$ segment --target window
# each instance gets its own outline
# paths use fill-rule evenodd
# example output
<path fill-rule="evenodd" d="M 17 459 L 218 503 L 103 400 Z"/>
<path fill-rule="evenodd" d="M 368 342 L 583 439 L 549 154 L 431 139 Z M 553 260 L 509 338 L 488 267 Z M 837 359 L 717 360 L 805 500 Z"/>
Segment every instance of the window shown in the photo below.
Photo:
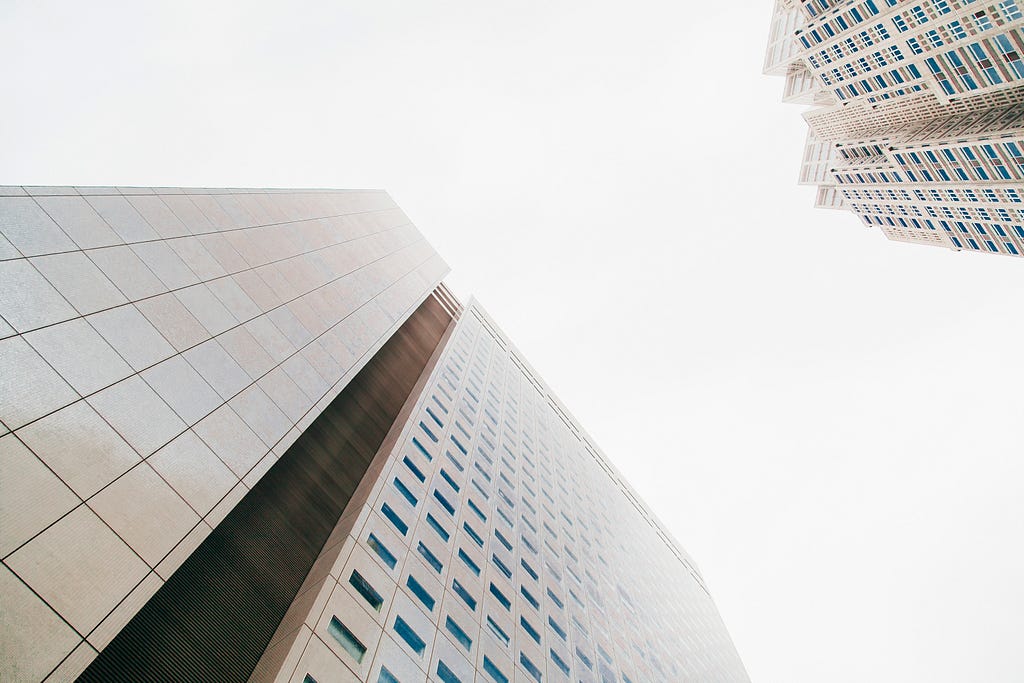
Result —
<path fill-rule="evenodd" d="M 539 610 L 539 602 L 526 590 L 525 586 L 521 586 L 520 591 L 523 596 L 528 601 L 530 605 Z"/>
<path fill-rule="evenodd" d="M 429 549 L 421 542 L 418 543 L 417 551 L 437 573 L 441 573 L 443 565 Z"/>
<path fill-rule="evenodd" d="M 431 613 L 435 604 L 435 600 L 419 582 L 411 575 L 409 575 L 407 581 L 407 586 L 413 593 L 422 602 L 429 612 Z"/>
<path fill-rule="evenodd" d="M 397 561 L 396 557 L 390 553 L 374 534 L 371 533 L 367 539 L 367 543 L 378 555 L 390 569 L 394 569 L 396 565 Z"/>
<path fill-rule="evenodd" d="M 328 627 L 328 632 L 353 658 L 357 663 L 361 663 L 366 651 L 366 646 L 361 643 L 355 635 L 340 622 L 336 616 L 333 615 Z"/>
<path fill-rule="evenodd" d="M 465 588 L 457 579 L 453 579 L 452 587 L 455 592 L 467 605 L 473 612 L 475 610 L 477 602 Z"/>
<path fill-rule="evenodd" d="M 401 480 L 396 477 L 392 482 L 395 487 L 410 504 L 414 507 L 417 505 L 418 500 Z"/>
<path fill-rule="evenodd" d="M 446 544 L 450 537 L 449 532 L 434 518 L 432 514 L 428 513 L 426 516 L 426 520 L 429 526 L 431 526 Z"/>
<path fill-rule="evenodd" d="M 407 534 L 408 526 L 397 514 L 390 506 L 388 503 L 384 503 L 381 508 L 381 511 L 384 515 L 394 526 L 403 537 Z"/>
<path fill-rule="evenodd" d="M 454 506 L 443 496 L 439 490 L 435 488 L 433 495 L 434 497 L 450 515 L 454 516 L 455 510 Z"/>
<path fill-rule="evenodd" d="M 490 616 L 488 616 L 486 621 L 489 629 L 506 647 L 510 644 L 510 638 Z"/>
<path fill-rule="evenodd" d="M 455 637 L 457 641 L 468 651 L 471 649 L 472 641 L 469 637 L 450 616 L 446 617 L 445 627 L 448 632 Z"/>
<path fill-rule="evenodd" d="M 570 672 L 569 666 L 563 661 L 553 649 L 550 649 L 549 651 L 551 659 L 556 665 L 563 673 L 564 675 L 569 676 Z"/>
<path fill-rule="evenodd" d="M 559 624 L 553 620 L 553 618 L 549 616 L 548 619 L 548 624 L 562 640 L 566 640 L 567 635 L 565 631 L 561 628 Z"/>
<path fill-rule="evenodd" d="M 402 618 L 401 616 L 397 616 L 393 629 L 406 642 L 416 655 L 422 656 L 425 650 L 425 643 Z"/>
<path fill-rule="evenodd" d="M 492 582 L 489 586 L 489 591 L 506 610 L 510 610 L 511 604 L 510 600 L 498 589 L 496 585 Z"/>
<path fill-rule="evenodd" d="M 520 653 L 520 663 L 536 682 L 540 682 L 542 678 L 541 671 L 531 662 L 522 651 Z"/>
<path fill-rule="evenodd" d="M 382 666 L 379 676 L 376 683 L 400 683 L 399 679 L 392 674 L 387 668 Z"/>
<path fill-rule="evenodd" d="M 444 683 L 463 683 L 445 663 L 443 660 L 439 660 L 437 667 L 437 677 Z"/>
<path fill-rule="evenodd" d="M 408 456 L 404 456 L 403 462 L 407 467 L 421 483 L 425 481 L 425 476 L 415 465 Z"/>
<path fill-rule="evenodd" d="M 539 633 L 525 618 L 526 617 L 520 616 L 520 623 L 523 628 L 532 639 L 538 644 L 540 644 L 540 639 L 541 637 Z"/>
<path fill-rule="evenodd" d="M 486 655 L 484 656 L 483 667 L 484 671 L 497 683 L 508 683 L 509 680 Z"/>
<path fill-rule="evenodd" d="M 460 548 L 458 552 L 458 556 L 463 562 L 475 575 L 480 576 L 480 569 L 478 565 Z"/>
<path fill-rule="evenodd" d="M 383 603 L 383 598 L 366 580 L 358 571 L 353 571 L 350 577 L 349 582 L 355 589 L 370 605 L 375 611 L 379 612 Z"/>

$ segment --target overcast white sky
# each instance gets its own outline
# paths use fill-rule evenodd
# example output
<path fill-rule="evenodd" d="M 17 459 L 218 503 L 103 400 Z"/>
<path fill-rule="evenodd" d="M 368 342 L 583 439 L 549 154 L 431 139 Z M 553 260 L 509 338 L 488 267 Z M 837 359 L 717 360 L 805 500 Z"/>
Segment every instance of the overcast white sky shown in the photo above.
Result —
<path fill-rule="evenodd" d="M 0 63 L 5 66 L 0 111 L 0 184 L 385 187 L 451 264 L 456 292 L 476 295 L 699 563 L 754 682 L 1024 680 L 1024 494 L 1024 261 L 891 243 L 847 213 L 813 210 L 813 190 L 795 185 L 804 132 L 798 108 L 780 104 L 782 81 L 759 75 L 771 2 L 408 2 L 174 3 L 0 2 Z"/>

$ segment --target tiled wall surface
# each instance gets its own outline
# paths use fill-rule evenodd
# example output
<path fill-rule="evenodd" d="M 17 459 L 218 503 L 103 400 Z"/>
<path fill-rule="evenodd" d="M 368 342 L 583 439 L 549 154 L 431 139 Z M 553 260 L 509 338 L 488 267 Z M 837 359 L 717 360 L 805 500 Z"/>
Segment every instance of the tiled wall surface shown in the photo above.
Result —
<path fill-rule="evenodd" d="M 256 672 L 253 681 L 408 683 L 492 683 L 558 681 L 617 683 L 748 681 L 747 675 L 699 572 L 482 310 L 472 301 L 461 317 L 392 450 L 384 451 L 363 481 Z"/>
<path fill-rule="evenodd" d="M 362 191 L 0 187 L 0 503 L 1 681 L 72 680 L 113 637 L 438 283 L 448 268 L 385 192 Z"/>

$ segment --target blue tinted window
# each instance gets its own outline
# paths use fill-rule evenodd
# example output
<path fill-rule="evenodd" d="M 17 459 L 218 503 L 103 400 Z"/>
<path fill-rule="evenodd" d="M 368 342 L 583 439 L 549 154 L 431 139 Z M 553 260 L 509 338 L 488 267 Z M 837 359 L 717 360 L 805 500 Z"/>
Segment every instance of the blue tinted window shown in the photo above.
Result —
<path fill-rule="evenodd" d="M 484 657 L 483 668 L 486 673 L 497 683 L 508 683 L 509 679 L 503 674 L 489 658 L 485 655 Z"/>
<path fill-rule="evenodd" d="M 425 481 L 425 476 L 415 465 L 407 455 L 403 460 L 403 462 L 407 467 L 421 483 Z"/>
<path fill-rule="evenodd" d="M 443 660 L 439 660 L 437 667 L 437 677 L 444 683 L 463 683 L 445 663 Z"/>
<path fill-rule="evenodd" d="M 349 582 L 355 589 L 370 605 L 374 610 L 379 612 L 383 603 L 383 598 L 366 580 L 358 571 L 353 571 L 351 576 Z"/>
<path fill-rule="evenodd" d="M 449 532 L 434 518 L 432 514 L 428 513 L 426 517 L 427 523 L 435 530 L 446 544 L 450 537 Z"/>
<path fill-rule="evenodd" d="M 417 506 L 418 500 L 411 492 L 401 480 L 396 477 L 393 481 L 394 486 L 413 507 Z"/>
<path fill-rule="evenodd" d="M 394 630 L 409 646 L 416 654 L 422 656 L 425 649 L 425 643 L 402 618 L 403 617 L 397 616 L 394 626 Z"/>
<path fill-rule="evenodd" d="M 421 541 L 418 545 L 417 550 L 420 554 L 436 572 L 441 573 L 443 565 L 425 545 Z"/>
<path fill-rule="evenodd" d="M 457 579 L 453 579 L 452 587 L 455 592 L 469 607 L 471 611 L 475 611 L 477 602 Z"/>
<path fill-rule="evenodd" d="M 487 625 L 489 629 L 505 646 L 508 646 L 510 642 L 510 638 L 489 615 L 487 618 Z"/>
<path fill-rule="evenodd" d="M 383 503 L 381 510 L 382 512 L 388 520 L 392 522 L 396 529 L 404 536 L 407 534 L 408 526 L 387 503 Z"/>
<path fill-rule="evenodd" d="M 460 548 L 458 552 L 459 557 L 475 575 L 479 576 L 480 572 L 479 566 Z"/>
<path fill-rule="evenodd" d="M 456 639 L 467 651 L 471 649 L 472 641 L 470 638 L 458 625 L 450 616 L 447 616 L 445 626 L 447 631 L 453 635 Z"/>
<path fill-rule="evenodd" d="M 407 581 L 407 585 L 416 597 L 420 599 L 423 604 L 427 607 L 428 612 L 432 610 L 435 604 L 435 600 L 419 582 L 411 575 L 409 575 Z"/>
<path fill-rule="evenodd" d="M 539 633 L 525 618 L 526 617 L 521 616 L 520 619 L 521 626 L 534 641 L 539 644 L 541 637 Z"/>
<path fill-rule="evenodd" d="M 401 683 L 387 668 L 382 666 L 379 676 L 376 683 Z"/>
<path fill-rule="evenodd" d="M 397 560 L 377 538 L 372 532 L 367 539 L 367 543 L 378 555 L 385 563 L 388 567 L 392 569 L 396 566 Z"/>
<path fill-rule="evenodd" d="M 494 583 L 490 583 L 489 588 L 489 592 L 497 599 L 500 604 L 508 610 L 510 609 L 511 603 L 509 599 L 500 591 Z"/>
<path fill-rule="evenodd" d="M 540 682 L 542 677 L 541 671 L 526 656 L 523 652 L 520 652 L 520 663 L 533 678 L 536 681 Z"/>

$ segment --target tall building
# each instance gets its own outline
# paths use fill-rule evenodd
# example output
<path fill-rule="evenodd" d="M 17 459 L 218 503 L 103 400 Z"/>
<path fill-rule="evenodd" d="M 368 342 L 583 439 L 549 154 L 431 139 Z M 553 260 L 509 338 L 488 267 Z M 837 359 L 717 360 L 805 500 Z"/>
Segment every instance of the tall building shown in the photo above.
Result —
<path fill-rule="evenodd" d="M 1020 257 L 1024 254 L 1024 7 L 1018 0 L 776 0 L 764 72 L 785 77 L 784 101 L 814 106 L 803 114 L 809 128 L 799 183 L 818 185 L 817 207 L 851 210 L 868 226 L 877 226 L 891 240 Z"/>
<path fill-rule="evenodd" d="M 0 433 L 1 679 L 5 681 L 437 681 L 746 681 L 747 676 L 696 567 L 476 302 L 463 307 L 441 283 L 448 268 L 385 192 L 359 191 L 0 187 Z"/>

